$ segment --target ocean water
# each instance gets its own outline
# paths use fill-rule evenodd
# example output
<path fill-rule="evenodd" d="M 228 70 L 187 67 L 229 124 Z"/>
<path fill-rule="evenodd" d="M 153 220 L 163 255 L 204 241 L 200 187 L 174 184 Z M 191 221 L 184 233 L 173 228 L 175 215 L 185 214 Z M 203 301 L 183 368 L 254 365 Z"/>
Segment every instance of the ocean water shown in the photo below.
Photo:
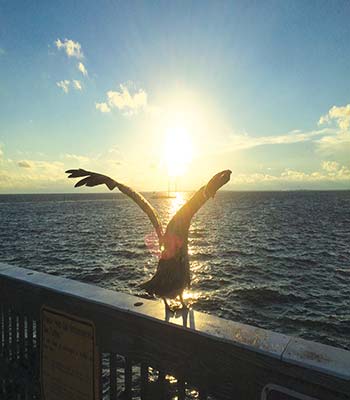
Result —
<path fill-rule="evenodd" d="M 350 191 L 301 192 L 220 192 L 201 209 L 194 218 L 190 229 L 189 247 L 193 286 L 187 295 L 192 302 L 195 310 L 340 347 L 350 350 Z M 34 195 L 0 195 L 0 261 L 78 280 L 136 295 L 143 295 L 137 285 L 149 278 L 155 270 L 158 261 L 148 244 L 152 235 L 152 226 L 147 217 L 135 204 L 122 194 L 107 193 L 101 194 Z M 188 196 L 185 192 L 174 199 L 164 198 L 153 199 L 151 195 L 146 195 L 158 211 L 165 225 Z"/>

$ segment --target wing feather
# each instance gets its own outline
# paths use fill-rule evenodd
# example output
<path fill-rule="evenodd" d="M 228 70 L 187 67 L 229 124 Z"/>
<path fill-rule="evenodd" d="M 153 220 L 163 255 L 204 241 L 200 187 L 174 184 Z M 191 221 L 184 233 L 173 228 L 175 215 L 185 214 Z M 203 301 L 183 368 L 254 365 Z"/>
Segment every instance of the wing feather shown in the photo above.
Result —
<path fill-rule="evenodd" d="M 147 200 L 144 196 L 127 186 L 120 183 L 107 176 L 82 169 L 72 169 L 65 172 L 69 174 L 67 178 L 77 178 L 84 177 L 75 184 L 75 187 L 85 186 L 91 187 L 99 185 L 104 184 L 111 190 L 112 190 L 116 187 L 123 193 L 133 200 L 142 210 L 146 213 L 155 229 L 159 239 L 161 241 L 163 234 L 162 226 L 157 212 Z"/>
<path fill-rule="evenodd" d="M 168 234 L 175 235 L 182 240 L 183 243 L 187 243 L 188 232 L 192 218 L 197 211 L 205 204 L 210 197 L 214 197 L 218 189 L 219 189 L 230 180 L 231 170 L 224 170 L 213 176 L 208 183 L 200 188 L 177 212 L 170 221 L 166 229 L 166 235 Z"/>

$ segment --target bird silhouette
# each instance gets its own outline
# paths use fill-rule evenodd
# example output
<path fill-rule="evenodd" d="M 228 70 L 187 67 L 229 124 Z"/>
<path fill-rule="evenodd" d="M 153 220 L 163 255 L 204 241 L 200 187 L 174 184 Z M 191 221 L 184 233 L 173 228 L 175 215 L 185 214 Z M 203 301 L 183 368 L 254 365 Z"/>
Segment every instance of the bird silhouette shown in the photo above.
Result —
<path fill-rule="evenodd" d="M 151 295 L 155 295 L 162 298 L 165 304 L 166 309 L 171 310 L 166 299 L 176 299 L 178 296 L 182 305 L 185 309 L 186 307 L 183 297 L 183 290 L 190 286 L 190 272 L 188 252 L 188 236 L 190 224 L 193 216 L 206 202 L 210 197 L 214 198 L 217 191 L 230 180 L 231 170 L 226 170 L 222 171 L 213 176 L 206 185 L 202 186 L 176 213 L 169 222 L 164 232 L 157 212 L 145 198 L 144 196 L 125 185 L 116 181 L 105 175 L 80 169 L 70 169 L 65 172 L 69 174 L 68 178 L 83 178 L 76 183 L 74 187 L 86 186 L 91 187 L 104 184 L 111 190 L 117 188 L 123 193 L 132 199 L 148 216 L 157 234 L 161 253 L 159 259 L 157 269 L 153 277 L 149 280 L 141 284 L 140 288 L 144 289 Z"/>

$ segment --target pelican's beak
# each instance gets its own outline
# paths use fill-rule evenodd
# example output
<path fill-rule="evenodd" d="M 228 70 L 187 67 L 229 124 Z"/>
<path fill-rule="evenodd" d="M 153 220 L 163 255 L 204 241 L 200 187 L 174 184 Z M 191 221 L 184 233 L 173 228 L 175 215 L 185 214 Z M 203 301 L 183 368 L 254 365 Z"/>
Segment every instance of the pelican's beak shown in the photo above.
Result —
<path fill-rule="evenodd" d="M 232 171 L 230 170 L 226 170 L 222 172 L 222 186 L 227 183 L 230 179 L 230 178 Z"/>
<path fill-rule="evenodd" d="M 224 170 L 215 175 L 209 182 L 207 185 L 206 190 L 210 197 L 214 198 L 215 195 L 217 191 L 218 190 L 225 184 L 230 180 L 230 176 L 232 172 L 231 170 Z"/>

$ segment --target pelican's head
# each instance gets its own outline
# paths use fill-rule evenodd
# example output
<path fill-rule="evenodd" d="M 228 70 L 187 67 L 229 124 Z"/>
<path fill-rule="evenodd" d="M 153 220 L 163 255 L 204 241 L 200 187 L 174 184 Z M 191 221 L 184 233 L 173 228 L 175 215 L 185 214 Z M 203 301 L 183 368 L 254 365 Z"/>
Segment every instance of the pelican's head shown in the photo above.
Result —
<path fill-rule="evenodd" d="M 218 173 L 210 180 L 206 186 L 205 191 L 205 192 L 208 197 L 214 197 L 218 189 L 219 189 L 224 185 L 230 180 L 230 176 L 232 172 L 231 170 L 225 170 Z"/>

